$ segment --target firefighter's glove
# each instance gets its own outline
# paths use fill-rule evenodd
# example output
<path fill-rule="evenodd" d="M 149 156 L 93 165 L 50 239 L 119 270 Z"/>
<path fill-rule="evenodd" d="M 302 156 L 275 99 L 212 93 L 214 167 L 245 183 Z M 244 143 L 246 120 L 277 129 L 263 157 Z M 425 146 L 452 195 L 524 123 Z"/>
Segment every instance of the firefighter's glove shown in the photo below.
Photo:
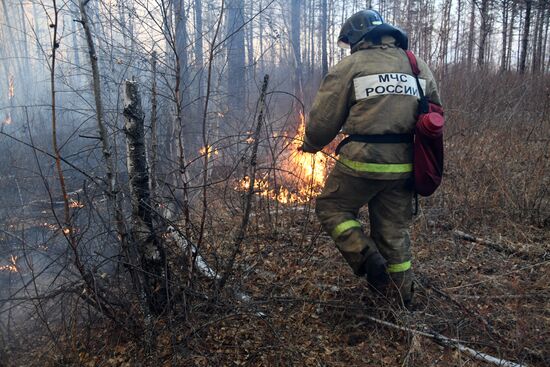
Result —
<path fill-rule="evenodd" d="M 310 145 L 305 142 L 303 142 L 302 146 L 298 148 L 298 151 L 308 153 L 314 154 L 318 152 L 320 150 Z"/>

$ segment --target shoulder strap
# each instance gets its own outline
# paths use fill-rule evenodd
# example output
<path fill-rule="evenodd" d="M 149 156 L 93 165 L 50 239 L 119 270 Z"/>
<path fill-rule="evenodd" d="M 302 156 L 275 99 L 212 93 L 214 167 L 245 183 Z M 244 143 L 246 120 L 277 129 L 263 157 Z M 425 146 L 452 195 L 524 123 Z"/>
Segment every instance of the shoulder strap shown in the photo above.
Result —
<path fill-rule="evenodd" d="M 407 50 L 405 51 L 412 69 L 414 75 L 417 76 L 420 74 L 420 69 L 419 69 L 415 55 L 409 50 Z"/>
<path fill-rule="evenodd" d="M 409 50 L 405 50 L 408 59 L 413 73 L 415 77 L 420 96 L 419 109 L 419 113 L 429 113 L 429 106 L 428 101 L 424 94 L 424 92 L 420 84 L 418 76 L 420 74 L 420 70 L 418 66 L 417 60 L 414 54 Z"/>

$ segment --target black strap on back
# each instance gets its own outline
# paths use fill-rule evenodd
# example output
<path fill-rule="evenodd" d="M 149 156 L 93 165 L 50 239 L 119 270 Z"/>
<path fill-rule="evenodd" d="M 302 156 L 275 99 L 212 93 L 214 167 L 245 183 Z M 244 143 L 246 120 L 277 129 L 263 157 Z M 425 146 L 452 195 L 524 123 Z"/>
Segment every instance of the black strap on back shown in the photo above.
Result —
<path fill-rule="evenodd" d="M 338 155 L 342 147 L 348 143 L 352 141 L 367 143 L 382 144 L 390 144 L 409 143 L 413 142 L 413 134 L 402 133 L 404 134 L 390 134 L 370 135 L 366 135 L 352 134 L 347 137 L 340 142 L 334 152 Z"/>
<path fill-rule="evenodd" d="M 420 70 L 415 56 L 410 50 L 405 50 L 406 54 L 410 64 L 413 74 L 415 78 L 420 97 L 418 108 L 418 114 L 424 114 L 429 112 L 429 103 L 428 99 L 425 95 L 420 83 L 418 76 L 420 74 Z"/>

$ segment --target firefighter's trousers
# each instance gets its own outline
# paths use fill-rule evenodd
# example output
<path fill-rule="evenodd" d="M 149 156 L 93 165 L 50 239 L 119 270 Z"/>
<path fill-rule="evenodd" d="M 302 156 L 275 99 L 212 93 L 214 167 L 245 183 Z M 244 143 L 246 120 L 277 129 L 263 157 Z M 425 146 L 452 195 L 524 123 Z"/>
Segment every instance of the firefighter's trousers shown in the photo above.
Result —
<path fill-rule="evenodd" d="M 323 191 L 317 199 L 316 204 L 316 213 L 324 229 L 334 240 L 338 248 L 356 275 L 364 275 L 364 260 L 377 251 L 387 260 L 387 270 L 393 282 L 393 286 L 398 289 L 403 300 L 410 300 L 412 293 L 411 251 L 410 246 L 409 229 L 412 219 L 412 202 L 413 192 L 407 180 L 375 180 L 352 176 L 344 172 L 336 165 L 327 180 Z M 366 235 L 357 219 L 360 208 L 368 204 L 370 227 L 370 235 Z"/>

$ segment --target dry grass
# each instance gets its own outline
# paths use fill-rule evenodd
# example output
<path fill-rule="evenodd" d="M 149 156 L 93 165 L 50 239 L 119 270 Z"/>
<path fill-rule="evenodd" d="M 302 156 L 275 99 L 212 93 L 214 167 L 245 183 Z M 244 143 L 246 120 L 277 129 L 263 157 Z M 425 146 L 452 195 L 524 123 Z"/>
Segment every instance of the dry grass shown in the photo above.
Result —
<path fill-rule="evenodd" d="M 433 197 L 421 200 L 421 210 L 412 227 L 414 262 L 417 281 L 417 311 L 411 314 L 392 308 L 391 304 L 370 294 L 363 280 L 353 276 L 327 236 L 320 230 L 311 206 L 284 206 L 263 198 L 257 198 L 244 247 L 237 260 L 237 268 L 224 293 L 214 301 L 211 281 L 196 277 L 187 293 L 187 310 L 179 303 L 174 314 L 157 322 L 158 344 L 154 360 L 144 362 L 139 340 L 101 324 L 90 333 L 75 333 L 72 348 L 62 360 L 57 349 L 43 351 L 41 359 L 22 358 L 26 365 L 178 366 L 484 366 L 457 351 L 441 347 L 432 341 L 371 323 L 364 315 L 374 315 L 412 328 L 433 330 L 464 341 L 471 347 L 490 354 L 534 366 L 550 365 L 550 278 L 550 158 L 550 81 L 548 76 L 528 80 L 516 75 L 465 74 L 457 69 L 443 84 L 448 123 L 446 143 L 446 176 L 440 189 Z M 210 207 L 204 251 L 214 268 L 220 268 L 231 249 L 232 232 L 240 223 L 240 197 L 229 184 L 210 189 Z M 456 229 L 497 242 L 509 250 L 503 253 L 483 244 L 467 242 L 452 235 Z M 236 289 L 251 296 L 251 302 L 242 302 L 234 297 Z"/>

